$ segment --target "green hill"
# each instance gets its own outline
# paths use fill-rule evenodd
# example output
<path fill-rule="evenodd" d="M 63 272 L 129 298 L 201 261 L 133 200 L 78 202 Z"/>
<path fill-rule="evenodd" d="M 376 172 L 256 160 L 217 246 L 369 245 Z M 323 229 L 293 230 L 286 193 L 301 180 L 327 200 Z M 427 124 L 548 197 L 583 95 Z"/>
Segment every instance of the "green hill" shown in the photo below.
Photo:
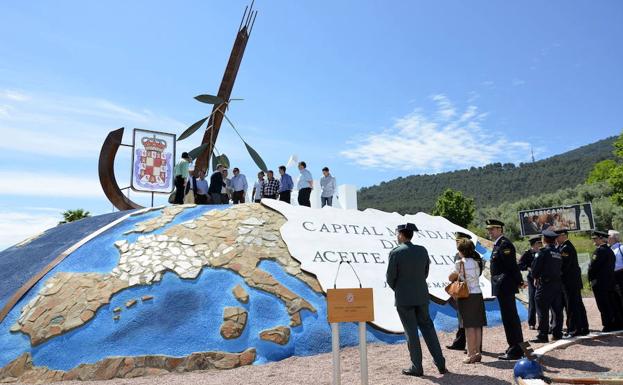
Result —
<path fill-rule="evenodd" d="M 613 143 L 616 137 L 610 137 L 594 143 L 532 163 L 522 163 L 518 166 L 511 163 L 494 163 L 485 166 L 430 175 L 417 175 L 396 179 L 361 189 L 358 194 L 359 210 L 371 207 L 386 211 L 394 211 L 402 213 L 431 212 L 437 198 L 447 187 L 461 191 L 467 196 L 474 198 L 477 208 L 497 206 L 505 202 L 514 202 L 529 196 L 555 192 L 561 189 L 577 186 L 585 181 L 594 164 L 605 159 L 613 159 Z"/>

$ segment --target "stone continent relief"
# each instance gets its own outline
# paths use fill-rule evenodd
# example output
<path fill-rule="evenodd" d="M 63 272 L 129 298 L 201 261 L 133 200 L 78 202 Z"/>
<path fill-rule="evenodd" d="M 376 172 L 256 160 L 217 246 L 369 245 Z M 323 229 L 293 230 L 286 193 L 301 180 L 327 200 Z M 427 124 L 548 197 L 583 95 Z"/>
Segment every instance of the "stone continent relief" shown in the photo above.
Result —
<path fill-rule="evenodd" d="M 301 270 L 299 262 L 292 258 L 278 230 L 285 222 L 285 218 L 276 212 L 259 204 L 235 205 L 225 210 L 211 210 L 190 221 L 172 226 L 159 235 L 153 234 L 141 235 L 133 244 L 123 239 L 114 243 L 120 254 L 118 264 L 109 274 L 87 273 L 58 273 L 46 281 L 43 289 L 21 310 L 21 315 L 10 331 L 28 334 L 33 347 L 63 333 L 83 325 L 93 318 L 98 309 L 109 302 L 112 295 L 132 286 L 147 285 L 160 281 L 164 272 L 171 272 L 185 279 L 195 279 L 205 267 L 227 269 L 241 276 L 247 285 L 275 296 L 282 301 L 290 317 L 290 326 L 301 325 L 301 310 L 317 311 L 310 303 L 278 282 L 271 274 L 257 267 L 262 260 L 269 260 L 278 262 L 287 273 L 301 280 L 319 294 L 323 291 L 315 277 Z M 164 227 L 183 211 L 194 205 L 181 205 L 163 208 L 161 216 L 138 223 L 133 231 L 143 233 L 151 232 Z M 235 338 L 237 333 L 241 333 L 247 321 L 247 312 L 234 314 L 227 310 L 227 338 Z M 240 285 L 231 292 L 241 303 L 248 303 L 249 294 Z M 119 320 L 121 309 L 113 309 L 112 316 Z M 127 301 L 125 308 L 133 307 L 137 302 Z"/>

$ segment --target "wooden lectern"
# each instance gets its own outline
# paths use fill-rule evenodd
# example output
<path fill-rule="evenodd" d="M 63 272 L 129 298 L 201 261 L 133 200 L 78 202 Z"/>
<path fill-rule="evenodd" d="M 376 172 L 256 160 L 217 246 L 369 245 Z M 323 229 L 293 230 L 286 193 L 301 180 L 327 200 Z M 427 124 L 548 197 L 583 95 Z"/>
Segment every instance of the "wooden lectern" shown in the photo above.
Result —
<path fill-rule="evenodd" d="M 340 357 L 339 322 L 359 322 L 359 341 L 361 376 L 361 385 L 368 385 L 367 355 L 366 332 L 366 322 L 374 321 L 373 288 L 362 288 L 359 281 L 359 288 L 355 288 L 337 289 L 334 282 L 334 289 L 327 289 L 327 315 L 332 331 L 333 375 L 333 385 L 340 385 L 341 381 Z M 337 273 L 339 274 L 339 264 Z"/>

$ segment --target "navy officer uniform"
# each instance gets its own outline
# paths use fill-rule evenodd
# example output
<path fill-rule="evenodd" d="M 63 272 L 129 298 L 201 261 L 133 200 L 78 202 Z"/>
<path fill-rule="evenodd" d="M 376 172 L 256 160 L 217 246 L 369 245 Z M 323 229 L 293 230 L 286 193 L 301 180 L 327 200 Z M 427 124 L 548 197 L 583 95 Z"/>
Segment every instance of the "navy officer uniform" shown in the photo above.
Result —
<path fill-rule="evenodd" d="M 519 291 L 519 287 L 523 285 L 523 280 L 516 259 L 516 251 L 514 246 L 510 240 L 503 235 L 503 231 L 504 223 L 498 220 L 492 219 L 486 220 L 486 227 L 491 233 L 495 228 L 500 228 L 498 239 L 492 239 L 494 242 L 490 263 L 490 268 L 492 288 L 492 294 L 497 297 L 507 342 L 509 346 L 503 355 L 498 356 L 499 359 L 506 360 L 515 360 L 523 357 L 523 351 L 520 345 L 523 341 L 523 335 L 520 321 L 517 310 L 515 296 Z"/>
<path fill-rule="evenodd" d="M 533 249 L 537 243 L 541 242 L 541 235 L 535 235 L 529 238 L 530 248 L 525 251 L 520 258 L 518 264 L 521 271 L 528 271 L 527 275 L 528 291 L 528 322 L 530 329 L 536 329 L 536 307 L 534 298 L 536 289 L 533 280 L 531 267 L 537 252 Z"/>
<path fill-rule="evenodd" d="M 581 292 L 583 285 L 579 263 L 576 249 L 569 239 L 566 239 L 559 244 L 559 250 L 562 260 L 562 276 L 561 274 L 564 303 L 567 312 L 568 336 L 573 337 L 589 334 L 589 326 L 586 311 L 582 299 Z M 568 229 L 560 229 L 555 231 L 559 236 L 562 235 L 566 236 L 568 233 Z"/>
<path fill-rule="evenodd" d="M 558 235 L 555 231 L 547 229 L 542 232 L 546 245 L 537 253 L 532 264 L 532 276 L 534 280 L 536 289 L 535 294 L 535 302 L 537 307 L 538 323 L 538 333 L 536 338 L 531 342 L 548 342 L 549 323 L 550 307 L 553 315 L 553 326 L 552 331 L 553 339 L 557 340 L 562 338 L 563 319 L 562 300 L 562 283 L 561 279 L 562 271 L 562 260 L 559 252 L 555 245 L 555 241 Z"/>
<path fill-rule="evenodd" d="M 433 322 L 429 314 L 429 298 L 428 285 L 426 281 L 428 275 L 430 262 L 427 250 L 422 246 L 413 244 L 411 240 L 417 228 L 413 223 L 397 226 L 398 241 L 400 245 L 391 250 L 386 275 L 387 283 L 395 293 L 395 305 L 406 335 L 412 366 L 402 371 L 403 374 L 413 376 L 423 376 L 421 345 L 419 341 L 418 327 L 422 335 L 438 369 L 441 374 L 446 373 L 445 361 Z"/>
<path fill-rule="evenodd" d="M 615 256 L 613 252 L 607 244 L 608 235 L 606 232 L 594 230 L 591 237 L 593 238 L 597 247 L 592 256 L 588 269 L 588 279 L 592 288 L 597 306 L 601 314 L 603 329 L 602 331 L 607 332 L 617 330 L 623 327 L 623 322 L 617 308 L 612 300 L 612 293 L 614 290 L 614 276 Z"/>

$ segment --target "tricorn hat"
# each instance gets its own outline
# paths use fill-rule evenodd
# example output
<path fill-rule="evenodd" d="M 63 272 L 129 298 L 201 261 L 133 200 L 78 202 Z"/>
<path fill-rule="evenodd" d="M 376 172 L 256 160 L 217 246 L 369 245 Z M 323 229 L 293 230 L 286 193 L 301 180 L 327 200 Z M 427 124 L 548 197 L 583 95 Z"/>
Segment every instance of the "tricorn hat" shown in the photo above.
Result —
<path fill-rule="evenodd" d="M 486 229 L 498 227 L 502 228 L 504 227 L 504 223 L 498 220 L 494 219 L 490 219 L 486 220 Z"/>
<path fill-rule="evenodd" d="M 557 238 L 558 234 L 555 231 L 548 229 L 544 230 L 543 230 L 541 234 L 545 237 L 548 238 Z"/>
<path fill-rule="evenodd" d="M 397 226 L 396 229 L 397 231 L 404 230 L 418 231 L 418 230 L 415 224 L 411 223 L 405 223 L 407 224 L 402 224 Z"/>
<path fill-rule="evenodd" d="M 591 235 L 591 238 L 608 238 L 608 233 L 604 231 L 594 230 Z"/>
<path fill-rule="evenodd" d="M 539 235 L 534 235 L 530 237 L 529 240 L 530 245 L 534 245 L 537 242 L 541 241 L 541 236 Z"/>
<path fill-rule="evenodd" d="M 472 236 L 468 234 L 463 232 L 458 231 L 454 233 L 455 237 L 456 240 L 461 239 L 472 239 Z"/>

